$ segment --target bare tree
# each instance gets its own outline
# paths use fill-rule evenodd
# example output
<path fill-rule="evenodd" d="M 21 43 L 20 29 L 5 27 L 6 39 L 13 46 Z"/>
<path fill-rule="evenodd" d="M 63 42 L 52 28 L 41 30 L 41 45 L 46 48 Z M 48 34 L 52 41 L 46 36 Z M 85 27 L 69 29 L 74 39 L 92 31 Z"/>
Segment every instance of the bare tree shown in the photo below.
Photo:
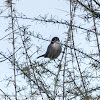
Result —
<path fill-rule="evenodd" d="M 10 20 L 9 25 L 7 31 L 10 30 L 12 31 L 5 36 L 0 39 L 0 41 L 2 41 L 9 36 L 11 36 L 12 37 L 8 39 L 12 44 L 12 46 L 13 50 L 12 50 L 6 54 L 4 52 L 0 51 L 0 62 L 6 62 L 6 61 L 10 62 L 13 67 L 13 78 L 7 78 L 6 81 L 8 81 L 8 86 L 13 83 L 14 89 L 14 94 L 12 95 L 8 93 L 6 95 L 5 91 L 4 91 L 0 89 L 4 96 L 5 100 L 12 100 L 13 95 L 15 100 L 28 100 L 34 100 L 40 98 L 42 99 L 40 100 L 95 100 L 93 99 L 99 100 L 100 98 L 100 87 L 99 83 L 100 77 L 100 42 L 99 24 L 100 14 L 99 12 L 100 8 L 100 4 L 99 0 L 67 0 L 66 2 L 68 3 L 69 7 L 69 11 L 63 11 L 68 14 L 66 15 L 68 19 L 69 20 L 55 18 L 54 15 L 48 16 L 50 15 L 45 14 L 45 16 L 32 17 L 30 18 L 24 15 L 18 13 L 14 7 L 14 4 L 12 0 L 6 0 L 6 6 L 9 11 L 9 15 L 5 16 L 2 16 L 2 12 L 1 11 L 0 17 L 2 17 L 6 18 Z M 20 24 L 20 20 L 25 21 L 23 20 L 28 20 L 33 22 L 34 23 L 38 23 L 43 25 L 48 24 L 49 26 L 52 22 L 52 26 L 54 25 L 66 27 L 66 31 L 62 32 L 65 34 L 60 34 L 64 37 L 61 43 L 63 49 L 61 54 L 60 57 L 55 60 L 49 60 L 44 58 L 42 59 L 36 59 L 37 54 L 38 54 L 42 51 L 41 47 L 37 43 L 41 43 L 41 41 L 49 42 L 52 41 L 48 38 L 50 37 L 44 38 L 42 34 L 38 33 L 29 30 L 31 26 L 32 25 L 22 25 Z M 23 79 L 27 85 L 26 88 L 23 83 L 21 87 L 17 81 L 20 77 L 21 78 Z"/>

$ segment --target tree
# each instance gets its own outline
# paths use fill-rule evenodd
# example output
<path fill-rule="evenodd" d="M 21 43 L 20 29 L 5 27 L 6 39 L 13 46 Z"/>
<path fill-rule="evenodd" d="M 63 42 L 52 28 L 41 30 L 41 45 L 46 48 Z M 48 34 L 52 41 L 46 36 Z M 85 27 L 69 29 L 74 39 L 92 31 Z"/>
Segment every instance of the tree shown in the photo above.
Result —
<path fill-rule="evenodd" d="M 13 69 L 13 77 L 7 77 L 8 84 L 7 87 L 10 84 L 14 86 L 14 91 L 15 91 L 13 95 L 15 100 L 22 99 L 22 100 L 26 99 L 31 100 L 39 99 L 44 100 L 73 100 L 77 99 L 82 100 L 92 100 L 96 99 L 99 100 L 100 96 L 100 87 L 98 82 L 100 79 L 100 73 L 99 75 L 100 67 L 100 44 L 99 21 L 100 15 L 99 11 L 100 7 L 100 2 L 97 0 L 68 0 L 66 5 L 67 5 L 69 10 L 65 10 L 64 12 L 68 15 L 63 19 L 59 19 L 59 14 L 56 18 L 53 14 L 51 15 L 45 14 L 45 16 L 40 15 L 37 17 L 33 17 L 29 18 L 23 14 L 19 14 L 15 7 L 15 5 L 14 1 L 10 0 L 6 0 L 6 6 L 9 12 L 9 14 L 5 16 L 2 16 L 2 11 L 0 17 L 6 18 L 10 20 L 8 23 L 9 23 L 8 27 L 6 31 L 12 31 L 6 35 L 2 38 L 0 40 L 3 41 L 6 37 L 11 36 L 11 38 L 9 38 L 10 43 L 12 43 L 12 50 L 7 52 L 7 55 L 6 53 L 1 51 L 0 54 L 0 63 L 8 61 L 11 65 Z M 41 24 L 42 26 L 46 24 L 48 25 L 52 24 L 52 28 L 55 25 L 61 27 L 63 26 L 64 31 L 61 33 L 65 33 L 64 34 L 60 34 L 63 38 L 62 42 L 61 43 L 63 49 L 61 54 L 59 58 L 54 61 L 52 61 L 48 59 L 43 58 L 39 59 L 36 59 L 36 56 L 40 54 L 42 49 L 41 46 L 41 41 L 46 43 L 46 42 L 50 43 L 49 34 L 47 38 L 44 38 L 40 31 L 40 33 L 36 33 L 34 30 L 30 31 L 31 24 L 21 25 L 20 21 L 24 21 L 25 20 L 32 21 L 32 23 L 36 23 L 36 21 L 39 25 Z M 0 90 L 4 96 L 5 100 L 8 100 L 6 99 L 12 100 L 12 98 L 9 93 L 7 93 L 1 89 Z M 19 85 L 18 80 L 21 78 L 24 82 L 26 82 L 27 86 L 23 86 L 25 84 Z M 26 91 L 27 95 L 25 93 Z M 65 19 L 67 18 L 68 20 Z"/>

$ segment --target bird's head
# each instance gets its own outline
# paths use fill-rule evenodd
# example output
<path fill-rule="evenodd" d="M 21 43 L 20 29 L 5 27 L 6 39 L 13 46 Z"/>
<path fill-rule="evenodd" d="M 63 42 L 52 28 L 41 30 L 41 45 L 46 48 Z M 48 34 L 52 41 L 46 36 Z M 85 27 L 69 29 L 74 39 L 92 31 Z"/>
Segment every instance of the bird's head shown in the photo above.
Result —
<path fill-rule="evenodd" d="M 58 37 L 54 37 L 51 41 L 51 43 L 58 42 L 56 43 L 60 42 L 59 38 Z"/>

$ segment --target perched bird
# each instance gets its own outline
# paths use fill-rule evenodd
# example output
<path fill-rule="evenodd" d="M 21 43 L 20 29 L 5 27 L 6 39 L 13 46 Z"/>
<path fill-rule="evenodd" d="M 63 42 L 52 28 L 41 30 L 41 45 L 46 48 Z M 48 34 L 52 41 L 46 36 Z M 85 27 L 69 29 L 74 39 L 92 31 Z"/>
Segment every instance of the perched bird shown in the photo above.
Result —
<path fill-rule="evenodd" d="M 42 57 L 46 58 L 50 58 L 52 60 L 56 59 L 60 54 L 62 50 L 59 38 L 58 37 L 54 37 L 51 41 L 51 42 L 48 47 L 46 53 L 36 58 L 38 58 Z"/>

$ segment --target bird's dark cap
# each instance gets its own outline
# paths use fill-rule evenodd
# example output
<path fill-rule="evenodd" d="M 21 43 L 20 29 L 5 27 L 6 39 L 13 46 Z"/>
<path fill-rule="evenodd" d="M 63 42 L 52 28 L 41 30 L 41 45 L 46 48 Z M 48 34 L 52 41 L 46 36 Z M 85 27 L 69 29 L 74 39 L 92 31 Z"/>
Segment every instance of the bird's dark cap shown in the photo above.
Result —
<path fill-rule="evenodd" d="M 52 42 L 57 41 L 59 41 L 59 38 L 58 37 L 54 37 L 52 40 Z"/>

